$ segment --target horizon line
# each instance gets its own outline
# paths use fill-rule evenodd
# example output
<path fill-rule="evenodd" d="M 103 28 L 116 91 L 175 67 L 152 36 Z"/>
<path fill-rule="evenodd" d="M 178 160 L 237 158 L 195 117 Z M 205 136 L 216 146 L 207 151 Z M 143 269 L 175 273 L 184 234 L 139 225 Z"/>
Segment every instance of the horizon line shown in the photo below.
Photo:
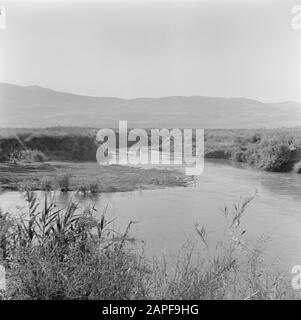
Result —
<path fill-rule="evenodd" d="M 233 96 L 229 97 L 223 96 L 219 96 L 197 95 L 171 95 L 156 97 L 150 97 L 144 96 L 132 98 L 123 98 L 116 96 L 98 96 L 82 94 L 65 91 L 58 90 L 43 86 L 35 84 L 31 85 L 18 84 L 14 83 L 0 81 L 0 84 L 15 86 L 26 88 L 34 87 L 59 93 L 67 94 L 77 96 L 89 98 L 95 98 L 114 99 L 118 99 L 128 101 L 136 100 L 141 99 L 153 99 L 176 98 L 197 98 L 197 97 L 217 99 L 227 99 L 232 100 L 237 99 L 243 99 L 258 102 L 264 104 L 271 104 L 288 103 L 292 103 L 301 104 L 299 101 L 291 100 L 283 100 L 276 102 L 263 102 L 260 100 L 254 98 L 250 98 L 242 96 Z"/>

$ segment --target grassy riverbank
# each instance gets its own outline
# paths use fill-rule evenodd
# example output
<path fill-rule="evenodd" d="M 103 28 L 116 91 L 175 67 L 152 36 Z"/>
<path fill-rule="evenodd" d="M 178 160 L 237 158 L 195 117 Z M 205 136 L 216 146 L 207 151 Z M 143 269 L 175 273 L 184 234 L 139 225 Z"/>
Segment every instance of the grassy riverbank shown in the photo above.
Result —
<path fill-rule="evenodd" d="M 210 251 L 205 229 L 196 225 L 195 231 L 199 239 L 196 243 L 187 244 L 180 252 L 177 261 L 170 263 L 166 260 L 151 260 L 141 253 L 140 247 L 131 234 L 131 221 L 121 234 L 114 231 L 104 211 L 98 220 L 94 219 L 95 208 L 92 207 L 82 211 L 72 202 L 65 210 L 59 210 L 46 196 L 41 210 L 37 209 L 38 201 L 33 192 L 27 191 L 25 195 L 28 208 L 22 208 L 19 217 L 4 213 L 0 213 L 0 263 L 6 267 L 7 289 L 0 292 L 1 299 L 248 299 L 280 299 L 299 298 L 298 293 L 291 290 L 290 281 L 285 275 L 275 272 L 263 263 L 263 248 L 262 243 L 251 244 L 245 239 L 246 233 L 240 222 L 252 199 L 247 199 L 230 208 L 224 208 L 225 229 L 220 244 L 214 251 Z"/>
<path fill-rule="evenodd" d="M 52 190 L 73 191 L 90 192 L 94 193 L 101 192 L 118 192 L 131 191 L 141 189 L 155 189 L 169 187 L 185 186 L 192 180 L 182 172 L 174 170 L 156 169 L 142 169 L 133 167 L 113 165 L 111 166 L 101 166 L 95 162 L 60 162 L 38 163 L 20 163 L 16 164 L 10 163 L 0 163 L 0 186 L 4 188 L 15 190 L 25 190 L 29 185 L 31 189 L 38 190 Z"/>
<path fill-rule="evenodd" d="M 219 159 L 229 159 L 233 161 L 244 162 L 263 170 L 279 172 L 280 171 L 300 171 L 301 165 L 301 129 L 275 129 L 241 130 L 237 129 L 233 130 L 205 130 L 205 157 Z M 96 150 L 98 146 L 95 140 L 97 129 L 93 128 L 61 127 L 56 128 L 40 129 L 0 129 L 0 138 L 1 160 L 5 161 L 16 158 L 28 158 L 32 157 L 35 159 L 55 161 L 95 161 Z M 25 150 L 33 150 L 33 155 L 29 154 Z"/>
<path fill-rule="evenodd" d="M 277 129 L 263 130 L 212 130 L 206 131 L 205 140 L 205 154 L 207 158 L 228 159 L 237 162 L 243 162 L 256 167 L 256 168 L 274 172 L 285 172 L 294 171 L 299 172 L 301 157 L 301 129 Z"/>

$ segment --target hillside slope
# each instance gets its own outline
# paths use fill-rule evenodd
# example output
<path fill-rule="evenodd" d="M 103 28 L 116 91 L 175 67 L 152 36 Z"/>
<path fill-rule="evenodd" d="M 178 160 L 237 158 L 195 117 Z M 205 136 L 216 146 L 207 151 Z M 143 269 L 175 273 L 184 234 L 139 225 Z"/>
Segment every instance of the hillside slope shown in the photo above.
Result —
<path fill-rule="evenodd" d="M 183 127 L 218 128 L 266 128 L 296 126 L 301 126 L 301 104 L 290 102 L 274 103 L 270 104 L 244 98 L 218 98 L 197 96 L 189 97 L 178 96 L 159 98 L 145 98 L 129 99 L 90 97 L 60 92 L 36 86 L 19 86 L 0 82 L 0 127 L 34 127 L 67 126 L 112 127 L 118 127 L 118 120 L 129 120 L 129 126 L 142 127 Z"/>

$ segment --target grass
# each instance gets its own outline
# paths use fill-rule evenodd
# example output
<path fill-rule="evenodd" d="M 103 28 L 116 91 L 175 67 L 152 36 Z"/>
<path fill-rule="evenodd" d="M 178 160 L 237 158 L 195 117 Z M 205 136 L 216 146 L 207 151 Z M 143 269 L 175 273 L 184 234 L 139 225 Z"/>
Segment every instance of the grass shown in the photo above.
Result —
<path fill-rule="evenodd" d="M 14 151 L 9 157 L 9 161 L 14 163 L 21 162 L 29 163 L 36 162 L 42 162 L 46 161 L 46 158 L 42 151 L 37 150 L 25 149 L 24 150 Z"/>
<path fill-rule="evenodd" d="M 46 191 L 50 191 L 54 189 L 53 187 L 53 183 L 52 179 L 46 176 L 44 176 L 41 180 L 41 190 Z"/>
<path fill-rule="evenodd" d="M 89 183 L 85 183 L 79 186 L 78 190 L 78 194 L 79 193 L 83 195 L 93 194 L 97 194 L 101 191 L 100 190 L 99 186 L 100 184 L 98 180 L 94 180 Z"/>
<path fill-rule="evenodd" d="M 70 191 L 70 176 L 69 174 L 65 174 L 57 178 L 58 185 L 61 191 L 64 192 Z"/>
<path fill-rule="evenodd" d="M 16 190 L 23 189 L 24 185 L 31 184 L 34 190 L 43 190 L 47 189 L 56 190 L 84 191 L 89 193 L 102 192 L 118 192 L 131 191 L 139 189 L 152 189 L 176 186 L 186 186 L 191 179 L 179 171 L 163 169 L 143 169 L 132 167 L 113 165 L 115 166 L 101 166 L 95 162 L 54 162 L 48 163 L 20 164 L 16 165 L 9 163 L 0 163 L 0 187 Z"/>
<path fill-rule="evenodd" d="M 6 161 L 15 153 L 25 149 L 34 150 L 38 150 L 44 154 L 49 160 L 69 160 L 88 161 L 95 160 L 95 156 L 97 148 L 95 141 L 95 137 L 98 130 L 97 129 L 64 127 L 54 127 L 56 128 L 34 129 L 0 129 L 0 160 Z"/>
<path fill-rule="evenodd" d="M 273 273 L 270 267 L 265 267 L 262 260 L 264 244 L 262 242 L 252 245 L 245 240 L 246 231 L 242 228 L 241 221 L 253 198 L 242 200 L 231 208 L 226 208 L 222 211 L 225 222 L 224 236 L 214 250 L 210 250 L 205 228 L 195 225 L 195 231 L 198 236 L 198 242 L 188 244 L 181 250 L 176 262 L 168 263 L 166 259 L 153 261 L 141 254 L 137 244 L 130 234 L 131 221 L 122 235 L 117 233 L 106 218 L 106 212 L 102 213 L 100 219 L 95 220 L 94 215 L 96 209 L 92 206 L 82 212 L 72 201 L 66 209 L 57 209 L 54 202 L 46 196 L 41 208 L 32 190 L 25 191 L 27 206 L 18 218 L 6 213 L 0 213 L 0 243 L 1 263 L 6 267 L 7 281 L 7 290 L 1 293 L 3 299 L 212 299 L 280 299 L 299 298 L 291 289 L 288 279 L 277 273 Z"/>
<path fill-rule="evenodd" d="M 280 128 L 278 129 L 262 129 L 254 130 L 250 129 L 246 130 L 240 129 L 218 130 L 211 129 L 205 130 L 205 156 L 208 158 L 229 159 L 234 161 L 245 162 L 258 168 L 269 171 L 289 171 L 293 170 L 294 164 L 301 160 L 301 153 L 296 151 L 292 152 L 290 148 L 292 143 L 300 148 L 301 144 L 301 128 Z M 95 161 L 97 146 L 95 138 L 98 129 L 92 128 L 68 127 L 52 127 L 54 128 L 36 129 L 0 129 L 0 160 L 6 161 L 15 153 L 24 150 L 37 150 L 34 152 L 41 152 L 41 156 L 50 160 L 63 161 Z"/>
<path fill-rule="evenodd" d="M 285 172 L 292 171 L 295 164 L 301 160 L 301 129 L 272 129 L 270 130 L 215 130 L 206 132 L 205 139 L 205 156 L 208 157 L 229 159 L 238 162 L 244 162 L 263 170 L 277 172 Z"/>
<path fill-rule="evenodd" d="M 126 242 L 130 241 L 127 228 L 124 234 L 120 234 L 110 229 L 103 213 L 100 221 L 96 221 L 93 217 L 94 208 L 92 207 L 80 213 L 76 204 L 72 203 L 64 210 L 58 210 L 53 202 L 48 202 L 46 193 L 43 209 L 39 212 L 36 198 L 33 192 L 27 190 L 26 197 L 28 208 L 21 218 L 13 218 L 6 214 L 1 216 L 1 259 L 8 271 L 8 290 L 3 295 L 11 299 L 129 299 L 134 297 L 143 296 L 139 269 L 143 270 L 141 263 L 131 251 L 126 249 Z"/>

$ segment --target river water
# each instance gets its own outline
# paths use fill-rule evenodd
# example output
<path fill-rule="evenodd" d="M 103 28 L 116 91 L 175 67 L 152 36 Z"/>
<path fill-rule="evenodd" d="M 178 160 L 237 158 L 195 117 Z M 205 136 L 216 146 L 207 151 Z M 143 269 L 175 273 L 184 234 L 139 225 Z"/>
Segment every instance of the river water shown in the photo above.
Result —
<path fill-rule="evenodd" d="M 243 228 L 247 230 L 245 237 L 252 241 L 269 238 L 266 251 L 266 258 L 269 263 L 276 263 L 289 272 L 293 265 L 301 264 L 301 175 L 290 173 L 269 173 L 248 168 L 244 166 L 233 166 L 224 161 L 206 161 L 204 172 L 193 185 L 185 188 L 170 188 L 158 190 L 149 190 L 120 193 L 102 194 L 96 198 L 83 198 L 71 193 L 64 195 L 58 192 L 54 195 L 59 206 L 65 206 L 71 198 L 79 202 L 79 206 L 83 208 L 95 201 L 99 216 L 108 204 L 107 219 L 116 218 L 113 223 L 118 230 L 123 231 L 130 220 L 138 222 L 132 226 L 131 232 L 137 239 L 145 242 L 145 249 L 149 254 L 157 256 L 162 254 L 169 255 L 176 254 L 183 244 L 193 236 L 195 223 L 206 228 L 209 242 L 215 243 L 222 234 L 224 219 L 220 210 L 226 205 L 230 207 L 241 199 L 257 194 L 246 211 L 242 221 Z M 0 195 L 0 209 L 19 212 L 25 204 L 23 195 L 16 191 L 3 191 Z M 36 192 L 43 203 L 44 196 L 43 192 Z"/>

